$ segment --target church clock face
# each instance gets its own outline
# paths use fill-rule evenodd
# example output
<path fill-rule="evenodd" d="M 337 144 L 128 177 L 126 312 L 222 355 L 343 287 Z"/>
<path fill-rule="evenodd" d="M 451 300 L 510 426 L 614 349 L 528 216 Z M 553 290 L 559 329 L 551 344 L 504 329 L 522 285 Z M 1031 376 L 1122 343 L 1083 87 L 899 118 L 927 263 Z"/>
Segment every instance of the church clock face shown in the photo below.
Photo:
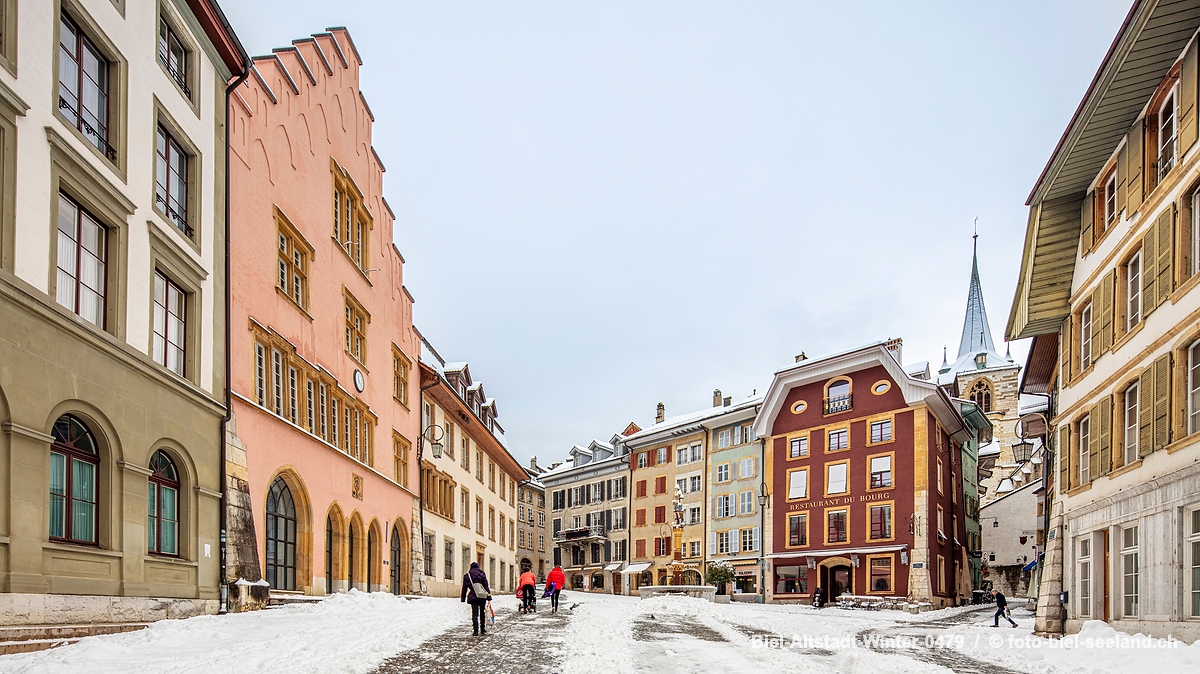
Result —
<path fill-rule="evenodd" d="M 363 392 L 365 388 L 365 377 L 361 371 L 356 369 L 353 375 L 354 384 L 356 389 L 359 393 Z"/>

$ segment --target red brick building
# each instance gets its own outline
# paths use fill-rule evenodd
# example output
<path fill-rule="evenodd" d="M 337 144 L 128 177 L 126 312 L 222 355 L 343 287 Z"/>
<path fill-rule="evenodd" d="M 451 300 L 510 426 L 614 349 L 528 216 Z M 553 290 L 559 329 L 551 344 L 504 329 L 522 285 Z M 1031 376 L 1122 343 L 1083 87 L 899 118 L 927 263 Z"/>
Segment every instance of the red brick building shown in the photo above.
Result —
<path fill-rule="evenodd" d="M 842 594 L 906 597 L 940 606 L 955 604 L 957 595 L 968 594 L 962 484 L 962 447 L 976 432 L 959 411 L 961 404 L 933 382 L 908 376 L 898 361 L 899 341 L 875 344 L 819 360 L 804 360 L 776 373 L 755 423 L 755 432 L 765 439 L 766 477 L 770 496 L 767 584 L 773 601 L 811 601 L 815 589 L 821 586 L 827 600 Z"/>

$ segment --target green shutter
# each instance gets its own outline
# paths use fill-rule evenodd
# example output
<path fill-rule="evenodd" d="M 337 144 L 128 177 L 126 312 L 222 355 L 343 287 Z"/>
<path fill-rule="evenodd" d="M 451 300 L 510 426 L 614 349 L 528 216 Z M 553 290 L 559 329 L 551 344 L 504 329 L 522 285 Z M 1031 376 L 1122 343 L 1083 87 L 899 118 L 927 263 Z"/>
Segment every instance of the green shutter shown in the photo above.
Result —
<path fill-rule="evenodd" d="M 1139 397 L 1138 442 L 1139 456 L 1146 456 L 1152 451 L 1153 439 L 1154 401 L 1154 366 L 1148 366 L 1141 373 L 1139 379 Z"/>
<path fill-rule="evenodd" d="M 1173 289 L 1173 257 L 1174 249 L 1173 242 L 1174 204 L 1170 203 L 1158 217 L 1155 224 L 1157 248 L 1155 306 L 1160 306 L 1167 300 Z"/>
<path fill-rule="evenodd" d="M 1157 307 L 1156 296 L 1157 265 L 1158 257 L 1156 241 L 1157 224 L 1153 224 L 1146 231 L 1142 240 L 1142 304 L 1142 314 L 1143 320 Z"/>
<path fill-rule="evenodd" d="M 1070 489 L 1070 427 L 1069 423 L 1064 423 L 1059 429 L 1059 441 L 1057 450 L 1059 465 L 1059 494 L 1064 493 Z"/>
<path fill-rule="evenodd" d="M 1139 119 L 1133 125 L 1128 134 L 1126 161 L 1126 207 L 1129 214 L 1136 212 L 1143 200 L 1143 120 Z"/>
<path fill-rule="evenodd" d="M 1086 254 L 1091 250 L 1094 243 L 1094 216 L 1095 192 L 1088 192 L 1083 201 L 1081 208 L 1081 255 Z"/>
<path fill-rule="evenodd" d="M 1179 147 L 1178 152 L 1181 158 L 1197 139 L 1197 78 L 1198 72 L 1197 45 L 1194 41 L 1185 53 L 1181 64 L 1180 81 L 1180 126 L 1178 138 Z"/>
<path fill-rule="evenodd" d="M 1112 465 L 1113 415 L 1113 397 L 1110 395 L 1099 402 L 1100 444 L 1098 462 L 1093 478 L 1108 474 Z"/>
<path fill-rule="evenodd" d="M 1166 446 L 1170 441 L 1169 419 L 1170 415 L 1170 353 L 1166 353 L 1155 360 L 1153 366 L 1154 389 L 1153 408 L 1154 415 L 1152 451 Z"/>
<path fill-rule="evenodd" d="M 1113 269 L 1103 277 L 1094 297 L 1099 306 L 1093 305 L 1094 327 L 1093 341 L 1098 345 L 1097 357 L 1104 354 L 1111 348 L 1113 341 L 1114 291 L 1117 270 Z"/>

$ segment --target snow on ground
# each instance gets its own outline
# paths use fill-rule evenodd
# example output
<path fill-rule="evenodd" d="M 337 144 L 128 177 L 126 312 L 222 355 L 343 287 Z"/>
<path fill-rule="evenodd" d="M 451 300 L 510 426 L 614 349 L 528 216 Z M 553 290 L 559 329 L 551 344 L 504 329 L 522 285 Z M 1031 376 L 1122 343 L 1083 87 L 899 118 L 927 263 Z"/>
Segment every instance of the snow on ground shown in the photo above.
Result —
<path fill-rule="evenodd" d="M 138 632 L 85 638 L 77 643 L 41 652 L 0 657 L 0 672 L 43 673 L 130 673 L 139 672 L 173 674 L 286 671 L 290 674 L 340 672 L 352 674 L 367 672 L 389 656 L 414 647 L 446 629 L 470 620 L 466 607 L 456 600 L 423 598 L 410 600 L 384 593 L 367 594 L 354 590 L 310 604 L 292 605 L 262 611 L 222 616 L 202 616 L 181 620 L 162 620 Z"/>

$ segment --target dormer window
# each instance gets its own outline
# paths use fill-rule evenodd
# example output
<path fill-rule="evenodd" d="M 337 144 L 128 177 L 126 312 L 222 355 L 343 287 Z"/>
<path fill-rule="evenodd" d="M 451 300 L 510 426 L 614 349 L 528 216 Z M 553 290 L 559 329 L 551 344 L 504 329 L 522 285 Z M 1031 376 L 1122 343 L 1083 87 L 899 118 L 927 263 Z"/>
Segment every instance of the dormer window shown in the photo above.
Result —
<path fill-rule="evenodd" d="M 1103 192 L 1103 214 L 1106 230 L 1115 222 L 1117 215 L 1116 209 L 1117 193 L 1117 181 L 1114 168 L 1104 183 Z"/>
<path fill-rule="evenodd" d="M 1168 172 L 1174 167 L 1177 153 L 1177 134 L 1175 109 L 1176 101 L 1176 92 L 1173 88 L 1163 102 L 1158 112 L 1158 150 L 1157 154 L 1158 180 L 1161 182 Z"/>
<path fill-rule="evenodd" d="M 842 378 L 832 381 L 827 385 L 824 409 L 824 414 L 833 414 L 848 411 L 852 408 L 851 385 L 850 380 L 846 378 Z"/>
<path fill-rule="evenodd" d="M 986 352 L 978 354 L 975 358 L 975 361 L 977 368 L 982 369 L 986 367 L 987 361 L 987 356 Z"/>

